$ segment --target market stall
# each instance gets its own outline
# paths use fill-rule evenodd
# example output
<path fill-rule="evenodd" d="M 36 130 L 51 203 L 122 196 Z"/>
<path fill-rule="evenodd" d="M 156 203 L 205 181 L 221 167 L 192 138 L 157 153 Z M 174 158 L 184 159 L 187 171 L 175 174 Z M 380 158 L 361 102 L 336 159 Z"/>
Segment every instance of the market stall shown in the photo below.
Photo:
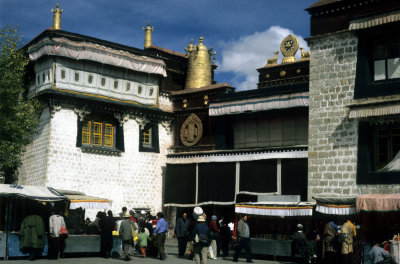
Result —
<path fill-rule="evenodd" d="M 381 242 L 386 241 L 390 241 L 391 249 L 391 254 L 399 263 L 400 257 L 399 242 L 392 239 L 394 236 L 400 234 L 400 194 L 364 194 L 357 197 L 356 211 L 360 214 L 364 231 L 365 248 L 363 252 L 368 252 L 372 241 L 376 241 Z"/>
<path fill-rule="evenodd" d="M 85 211 L 95 209 L 93 210 L 103 211 L 110 210 L 112 202 L 111 200 L 87 195 L 85 193 L 68 190 L 57 190 L 66 196 L 68 200 L 66 223 L 69 234 L 66 244 L 65 253 L 100 253 L 100 236 L 97 228 L 91 229 L 85 218 Z M 114 239 L 114 245 L 120 244 L 119 239 Z"/>
<path fill-rule="evenodd" d="M 250 229 L 252 253 L 258 255 L 287 256 L 285 257 L 291 256 L 291 237 L 295 231 L 296 224 L 301 223 L 304 227 L 304 231 L 307 236 L 312 236 L 312 220 L 313 210 L 315 203 L 311 202 L 256 202 L 252 203 L 236 204 L 235 211 L 238 220 L 241 214 L 248 215 L 248 222 Z"/>
<path fill-rule="evenodd" d="M 49 206 L 64 208 L 67 200 L 67 199 L 64 195 L 49 187 L 41 186 L 32 186 L 18 185 L 0 184 L 0 258 L 8 259 L 10 257 L 28 256 L 20 252 L 19 245 L 19 239 L 18 234 L 22 220 L 30 213 L 34 213 L 42 217 L 45 223 L 48 218 Z M 46 245 L 41 255 L 47 255 L 47 240 Z"/>

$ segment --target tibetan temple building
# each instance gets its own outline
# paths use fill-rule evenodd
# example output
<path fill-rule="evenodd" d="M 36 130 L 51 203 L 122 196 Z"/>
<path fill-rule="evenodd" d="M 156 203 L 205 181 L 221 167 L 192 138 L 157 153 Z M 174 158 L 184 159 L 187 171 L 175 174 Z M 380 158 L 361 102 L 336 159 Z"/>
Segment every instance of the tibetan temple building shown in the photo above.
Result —
<path fill-rule="evenodd" d="M 360 195 L 398 193 L 400 189 L 400 118 L 400 41 L 398 33 L 400 21 L 400 5 L 398 1 L 360 0 L 319 0 L 306 10 L 311 16 L 311 36 L 307 39 L 310 51 L 305 50 L 294 35 L 285 36 L 272 59 L 268 58 L 265 65 L 253 65 L 259 76 L 257 87 L 247 91 L 236 91 L 230 84 L 214 80 L 215 53 L 203 37 L 189 42 L 182 53 L 152 45 L 153 28 L 149 22 L 145 28 L 144 50 L 61 30 L 61 11 L 58 6 L 54 11 L 54 24 L 25 45 L 29 58 L 29 95 L 41 101 L 40 124 L 31 144 L 27 146 L 19 173 L 19 184 L 47 186 L 76 191 L 113 200 L 112 208 L 116 213 L 123 206 L 130 208 L 147 208 L 153 213 L 166 209 L 171 220 L 177 212 L 199 206 L 219 215 L 233 215 L 237 203 L 262 201 L 297 202 L 326 201 L 319 204 L 329 203 L 329 199 L 344 198 L 353 201 L 345 206 L 355 209 L 354 198 Z M 278 61 L 278 53 L 284 58 Z"/>

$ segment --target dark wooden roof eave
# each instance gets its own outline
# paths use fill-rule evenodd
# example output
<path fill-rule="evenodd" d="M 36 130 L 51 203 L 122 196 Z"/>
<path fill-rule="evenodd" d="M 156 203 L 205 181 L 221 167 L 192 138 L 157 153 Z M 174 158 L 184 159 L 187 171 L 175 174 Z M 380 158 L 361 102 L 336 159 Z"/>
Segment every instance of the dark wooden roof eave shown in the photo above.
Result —
<path fill-rule="evenodd" d="M 42 32 L 22 47 L 23 49 L 28 47 L 28 46 L 46 36 L 51 37 L 64 37 L 72 40 L 79 41 L 86 41 L 105 46 L 118 50 L 121 50 L 137 55 L 150 57 L 156 59 L 160 59 L 160 58 L 149 53 L 144 50 L 133 47 L 128 46 L 105 40 L 100 39 L 88 36 L 70 32 L 62 30 L 55 30 L 52 28 L 48 28 Z"/>

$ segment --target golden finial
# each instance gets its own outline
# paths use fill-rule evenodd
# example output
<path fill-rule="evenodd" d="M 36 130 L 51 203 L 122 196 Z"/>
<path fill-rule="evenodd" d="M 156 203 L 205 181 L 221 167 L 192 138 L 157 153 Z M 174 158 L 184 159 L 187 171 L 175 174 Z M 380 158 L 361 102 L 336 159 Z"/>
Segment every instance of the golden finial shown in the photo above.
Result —
<path fill-rule="evenodd" d="M 212 51 L 214 49 L 207 50 L 207 47 L 203 44 L 204 38 L 200 37 L 198 45 L 192 46 L 193 39 L 187 48 L 185 48 L 188 58 L 188 67 L 186 83 L 185 88 L 198 88 L 210 85 L 212 84 L 212 66 L 211 58 L 217 53 Z"/>
<path fill-rule="evenodd" d="M 276 55 L 272 58 L 268 58 L 267 60 L 267 64 L 264 66 L 269 67 L 276 65 L 277 65 L 277 59 L 279 52 L 280 51 L 275 51 L 277 52 L 272 52 Z"/>
<path fill-rule="evenodd" d="M 152 32 L 154 31 L 154 27 L 151 27 L 150 25 L 150 21 L 148 21 L 147 24 L 146 28 L 143 27 L 143 29 L 145 32 L 144 48 L 146 49 L 152 46 Z"/>
<path fill-rule="evenodd" d="M 193 43 L 193 39 L 191 39 L 190 43 L 186 48 L 185 46 L 186 56 L 189 56 L 189 54 L 192 50 L 193 51 L 194 48 Z"/>
<path fill-rule="evenodd" d="M 299 48 L 301 52 L 301 56 L 300 60 L 302 61 L 305 60 L 309 60 L 310 58 L 310 51 L 308 51 L 304 52 L 303 49 L 305 49 L 301 47 Z"/>
<path fill-rule="evenodd" d="M 60 10 L 59 7 L 59 3 L 57 2 L 55 10 L 51 9 L 51 11 L 53 14 L 53 27 L 54 29 L 59 30 L 61 29 L 61 15 L 63 11 L 63 9 Z"/>

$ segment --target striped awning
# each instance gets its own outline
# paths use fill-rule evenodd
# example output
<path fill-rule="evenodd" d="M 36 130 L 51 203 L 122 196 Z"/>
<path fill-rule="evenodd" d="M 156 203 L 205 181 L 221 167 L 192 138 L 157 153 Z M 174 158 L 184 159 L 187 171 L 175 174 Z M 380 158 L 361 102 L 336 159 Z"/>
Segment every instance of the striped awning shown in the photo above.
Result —
<path fill-rule="evenodd" d="M 85 209 L 111 209 L 111 200 L 103 198 L 96 197 L 84 195 L 68 194 L 66 194 L 66 195 L 70 202 L 70 209 L 84 208 Z"/>
<path fill-rule="evenodd" d="M 366 106 L 358 108 L 350 109 L 349 114 L 349 118 L 359 118 L 375 116 L 382 116 L 389 115 L 400 114 L 400 105 L 398 104 L 396 105 L 391 105 L 371 106 Z"/>
<path fill-rule="evenodd" d="M 272 96 L 260 98 L 250 98 L 225 102 L 210 103 L 209 110 L 209 116 L 217 116 L 246 113 L 262 111 L 276 109 L 281 109 L 297 107 L 308 107 L 309 103 L 309 95 L 308 91 L 303 93 L 299 93 L 283 95 Z"/>
<path fill-rule="evenodd" d="M 391 12 L 368 17 L 354 20 L 351 21 L 349 26 L 349 30 L 357 30 L 362 29 L 369 28 L 381 25 L 400 21 L 400 10 L 396 10 L 396 11 Z"/>
<path fill-rule="evenodd" d="M 308 150 L 297 150 L 281 151 L 275 150 L 277 151 L 268 151 L 257 153 L 239 153 L 235 152 L 231 153 L 211 153 L 208 155 L 204 155 L 200 156 L 195 154 L 184 157 L 167 157 L 167 164 L 187 164 L 198 163 L 221 162 L 230 162 L 249 161 L 269 159 L 300 158 L 308 158 Z"/>
<path fill-rule="evenodd" d="M 350 196 L 352 197 L 321 197 L 317 196 L 312 198 L 316 200 L 317 205 L 315 210 L 320 213 L 324 214 L 335 215 L 351 215 L 356 213 L 356 197 Z"/>
<path fill-rule="evenodd" d="M 351 215 L 356 213 L 356 206 L 355 204 L 351 205 L 341 205 L 325 204 L 321 204 L 317 203 L 316 210 L 318 212 L 323 213 L 321 214 L 338 215 Z"/>
<path fill-rule="evenodd" d="M 275 216 L 312 216 L 313 208 L 315 204 L 310 202 L 290 203 L 281 202 L 283 203 L 278 202 L 273 204 L 235 204 L 235 213 L 248 214 L 252 215 Z"/>

